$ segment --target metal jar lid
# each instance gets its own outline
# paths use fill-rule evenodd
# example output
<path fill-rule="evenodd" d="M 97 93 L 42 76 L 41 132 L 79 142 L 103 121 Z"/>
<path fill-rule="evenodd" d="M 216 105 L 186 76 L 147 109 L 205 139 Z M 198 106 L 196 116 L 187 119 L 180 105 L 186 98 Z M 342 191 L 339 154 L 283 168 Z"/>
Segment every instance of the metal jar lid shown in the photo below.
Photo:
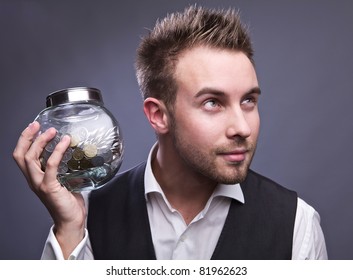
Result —
<path fill-rule="evenodd" d="M 46 101 L 46 106 L 48 107 L 55 106 L 68 103 L 83 102 L 89 102 L 98 103 L 99 105 L 103 105 L 103 101 L 102 96 L 100 90 L 95 88 L 85 87 L 75 87 L 73 88 L 63 89 L 52 93 L 47 96 Z"/>

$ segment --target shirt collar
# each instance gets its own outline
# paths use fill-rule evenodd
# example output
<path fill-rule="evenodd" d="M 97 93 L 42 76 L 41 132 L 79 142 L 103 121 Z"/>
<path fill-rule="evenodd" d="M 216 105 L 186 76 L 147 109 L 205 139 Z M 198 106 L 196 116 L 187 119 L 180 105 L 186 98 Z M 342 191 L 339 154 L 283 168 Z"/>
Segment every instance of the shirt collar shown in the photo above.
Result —
<path fill-rule="evenodd" d="M 144 176 L 145 192 L 145 197 L 148 201 L 148 194 L 155 192 L 162 194 L 164 198 L 163 192 L 152 171 L 152 167 L 151 165 L 152 159 L 156 156 L 156 152 L 158 148 L 158 141 L 152 147 L 149 153 L 148 157 Z M 225 184 L 219 184 L 216 188 L 212 196 L 214 197 L 219 196 L 228 197 L 236 200 L 242 203 L 245 202 L 242 190 L 241 189 L 240 184 L 227 185 Z"/>

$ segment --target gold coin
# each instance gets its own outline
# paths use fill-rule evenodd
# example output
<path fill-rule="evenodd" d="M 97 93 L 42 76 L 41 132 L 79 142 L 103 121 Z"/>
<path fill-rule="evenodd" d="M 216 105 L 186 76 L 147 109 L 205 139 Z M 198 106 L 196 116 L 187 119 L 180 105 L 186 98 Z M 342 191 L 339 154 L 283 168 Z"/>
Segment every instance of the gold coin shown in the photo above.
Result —
<path fill-rule="evenodd" d="M 75 148 L 72 154 L 72 158 L 75 160 L 80 160 L 84 158 L 84 153 L 81 148 Z"/>
<path fill-rule="evenodd" d="M 91 162 L 90 161 L 90 160 L 84 158 L 84 159 L 81 160 L 80 163 L 79 169 L 82 170 L 89 169 L 87 168 L 92 168 L 93 166 Z"/>
<path fill-rule="evenodd" d="M 70 147 L 72 147 L 72 148 L 77 146 L 80 142 L 80 137 L 77 135 L 75 134 L 71 134 L 69 135 L 71 140 L 70 143 Z"/>
<path fill-rule="evenodd" d="M 71 170 L 79 170 L 79 164 L 80 162 L 73 159 L 72 159 L 68 161 L 67 164 L 68 168 Z"/>
<path fill-rule="evenodd" d="M 92 144 L 87 144 L 83 147 L 83 151 L 86 157 L 91 158 L 95 157 L 97 154 L 97 149 L 96 145 Z"/>
<path fill-rule="evenodd" d="M 40 160 L 41 168 L 42 171 L 45 171 L 46 165 L 46 159 L 42 157 L 40 157 L 39 160 Z"/>

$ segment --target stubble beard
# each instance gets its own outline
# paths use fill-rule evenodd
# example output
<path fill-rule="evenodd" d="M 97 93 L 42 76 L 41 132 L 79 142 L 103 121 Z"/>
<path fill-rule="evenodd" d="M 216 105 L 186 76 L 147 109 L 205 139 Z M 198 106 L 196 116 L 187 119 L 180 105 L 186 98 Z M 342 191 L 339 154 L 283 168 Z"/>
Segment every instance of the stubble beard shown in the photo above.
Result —
<path fill-rule="evenodd" d="M 185 164 L 198 174 L 199 174 L 208 179 L 213 181 L 218 184 L 235 184 L 243 182 L 246 177 L 256 149 L 256 143 L 250 143 L 245 139 L 238 137 L 234 139 L 233 143 L 226 146 L 218 147 L 210 151 L 202 151 L 202 147 L 197 146 L 187 139 L 181 138 L 175 121 L 173 119 L 171 127 L 171 131 L 175 150 L 185 163 Z M 219 166 L 219 154 L 223 152 L 230 151 L 238 147 L 245 148 L 248 152 L 244 161 L 231 163 L 224 163 L 225 167 Z"/>

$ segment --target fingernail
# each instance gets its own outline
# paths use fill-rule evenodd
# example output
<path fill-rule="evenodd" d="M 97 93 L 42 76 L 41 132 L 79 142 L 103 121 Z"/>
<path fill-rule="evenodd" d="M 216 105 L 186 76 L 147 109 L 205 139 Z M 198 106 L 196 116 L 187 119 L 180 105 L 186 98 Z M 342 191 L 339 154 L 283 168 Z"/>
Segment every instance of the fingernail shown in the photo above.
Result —
<path fill-rule="evenodd" d="M 71 140 L 70 136 L 68 135 L 64 135 L 61 139 L 61 141 L 65 142 L 66 141 Z"/>
<path fill-rule="evenodd" d="M 28 126 L 29 129 L 32 129 L 34 125 L 33 121 L 32 124 L 31 122 Z"/>

